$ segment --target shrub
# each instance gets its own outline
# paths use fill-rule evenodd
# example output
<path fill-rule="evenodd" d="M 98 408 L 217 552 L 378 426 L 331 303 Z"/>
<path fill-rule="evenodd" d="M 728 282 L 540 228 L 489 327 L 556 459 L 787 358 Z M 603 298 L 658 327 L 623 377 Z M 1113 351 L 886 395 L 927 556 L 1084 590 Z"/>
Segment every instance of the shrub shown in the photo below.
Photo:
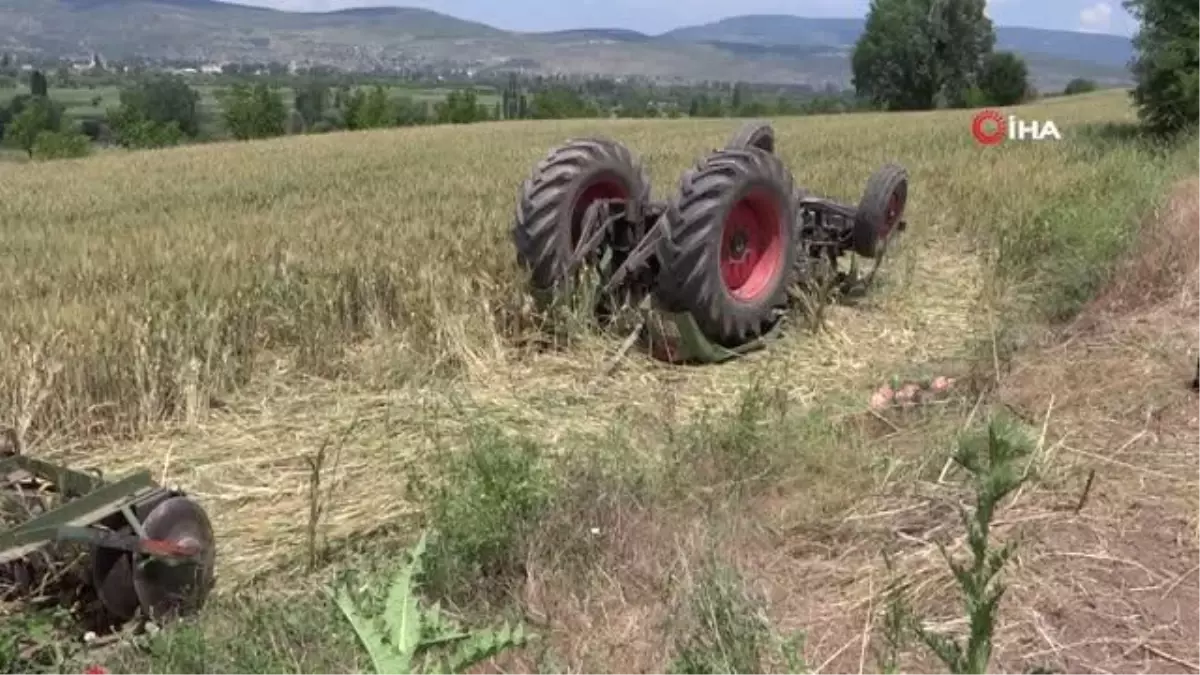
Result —
<path fill-rule="evenodd" d="M 979 87 L 989 104 L 999 106 L 1014 105 L 1023 101 L 1031 91 L 1026 64 L 1021 58 L 1011 52 L 995 52 L 986 57 L 980 78 Z"/>
<path fill-rule="evenodd" d="M 1097 89 L 1096 83 L 1091 80 L 1084 78 L 1075 78 L 1067 84 L 1063 91 L 1063 95 L 1073 95 L 1091 92 Z"/>
<path fill-rule="evenodd" d="M 32 158 L 44 160 L 74 158 L 84 157 L 90 154 L 91 146 L 90 139 L 85 134 L 71 132 L 42 131 L 36 136 L 32 148 Z"/>
<path fill-rule="evenodd" d="M 521 574 L 527 536 L 550 504 L 553 496 L 553 481 L 540 446 L 525 438 L 511 438 L 495 428 L 473 429 L 468 449 L 445 456 L 438 465 L 432 482 L 415 479 L 410 487 L 429 505 L 428 518 L 432 528 L 427 565 L 427 582 L 434 595 L 456 595 L 464 592 L 489 591 L 477 582 L 483 578 L 493 590 L 501 590 Z"/>

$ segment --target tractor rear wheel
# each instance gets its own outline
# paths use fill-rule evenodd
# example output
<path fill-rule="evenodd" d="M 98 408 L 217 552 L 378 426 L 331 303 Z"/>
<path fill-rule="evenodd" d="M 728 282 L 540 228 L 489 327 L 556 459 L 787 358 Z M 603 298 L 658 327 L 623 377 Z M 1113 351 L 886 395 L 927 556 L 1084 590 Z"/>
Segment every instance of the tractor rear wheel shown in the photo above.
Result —
<path fill-rule="evenodd" d="M 583 230 L 583 218 L 589 206 L 598 200 L 619 199 L 625 201 L 625 218 L 636 223 L 650 197 L 650 181 L 641 162 L 622 143 L 602 138 L 575 139 L 551 151 L 535 168 L 520 187 L 513 232 L 519 262 L 530 270 L 535 291 L 552 290 L 569 271 L 570 262 Z"/>
<path fill-rule="evenodd" d="M 795 215 L 792 175 L 776 156 L 755 149 L 716 151 L 683 175 L 678 195 L 667 207 L 668 230 L 659 247 L 660 273 L 655 296 L 668 311 L 689 312 L 708 339 L 728 348 L 738 347 L 767 332 L 777 322 L 777 309 L 785 307 L 797 249 L 793 220 Z"/>
<path fill-rule="evenodd" d="M 896 164 L 887 164 L 874 172 L 869 178 L 858 208 L 851 234 L 851 241 L 854 252 L 861 256 L 876 259 L 883 255 L 887 241 L 903 218 L 907 200 L 908 176 L 905 168 Z"/>
<path fill-rule="evenodd" d="M 765 152 L 775 154 L 775 133 L 770 123 L 762 120 L 756 120 L 744 123 L 740 129 L 731 136 L 726 146 L 726 150 L 743 150 L 751 148 L 757 148 Z"/>

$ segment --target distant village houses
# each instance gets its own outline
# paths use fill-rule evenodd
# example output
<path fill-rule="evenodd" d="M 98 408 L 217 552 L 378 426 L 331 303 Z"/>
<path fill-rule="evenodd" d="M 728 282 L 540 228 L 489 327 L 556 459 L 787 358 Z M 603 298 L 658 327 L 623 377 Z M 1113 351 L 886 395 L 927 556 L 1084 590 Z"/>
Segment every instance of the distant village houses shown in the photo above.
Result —
<path fill-rule="evenodd" d="M 214 75 L 218 75 L 222 73 L 225 65 L 224 63 L 207 63 L 194 67 L 181 67 L 168 69 L 168 72 L 181 75 L 193 75 L 197 74 Z"/>

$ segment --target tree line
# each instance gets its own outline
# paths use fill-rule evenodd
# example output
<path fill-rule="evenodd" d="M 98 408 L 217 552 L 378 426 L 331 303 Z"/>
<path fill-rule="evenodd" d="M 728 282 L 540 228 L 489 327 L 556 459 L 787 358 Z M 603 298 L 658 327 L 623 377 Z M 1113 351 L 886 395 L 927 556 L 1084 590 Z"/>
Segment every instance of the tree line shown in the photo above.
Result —
<path fill-rule="evenodd" d="M 458 88 L 437 102 L 401 95 L 383 84 L 357 86 L 316 76 L 292 80 L 290 100 L 273 80 L 239 78 L 217 92 L 218 118 L 228 137 L 245 140 L 292 134 L 444 123 L 463 124 L 491 120 L 611 117 L 743 117 L 878 110 L 900 110 L 1013 105 L 1034 96 L 1024 61 L 1013 53 L 995 50 L 994 28 L 984 12 L 985 0 L 872 0 L 864 29 L 851 57 L 854 90 L 798 98 L 742 84 L 660 88 L 631 86 L 600 79 L 572 83 L 543 78 L 525 81 L 512 74 L 499 88 L 499 101 L 486 104 L 474 87 Z M 0 112 L 0 139 L 36 158 L 86 155 L 94 141 L 130 148 L 161 147 L 203 138 L 201 94 L 182 77 L 162 73 L 137 76 L 120 90 L 119 103 L 102 118 L 83 119 L 76 128 L 64 123 L 63 106 L 50 98 L 48 77 L 36 69 L 29 76 L 29 92 L 15 96 Z M 1125 5 L 1140 22 L 1132 70 L 1137 84 L 1131 94 L 1146 129 L 1158 133 L 1174 133 L 1196 127 L 1200 84 L 1197 43 L 1200 8 L 1193 0 L 1126 0 Z M 1095 89 L 1095 84 L 1079 78 L 1066 86 L 1066 95 Z"/>
<path fill-rule="evenodd" d="M 843 112 L 854 108 L 853 98 L 843 93 L 816 94 L 804 99 L 786 95 L 766 96 L 741 83 L 723 87 L 670 88 L 659 92 L 597 81 L 579 84 L 539 81 L 524 83 L 512 76 L 494 103 L 487 103 L 474 87 L 450 90 L 441 100 L 422 100 L 383 84 L 367 85 L 333 84 L 322 78 L 294 78 L 286 89 L 268 78 L 239 78 L 215 92 L 217 119 L 223 135 L 240 141 L 285 135 L 431 124 L 465 124 L 485 121 L 523 119 L 537 120 L 610 117 L 711 117 Z M 30 93 L 16 96 L 7 109 L 0 109 L 0 133 L 10 146 L 22 149 L 31 157 L 60 157 L 86 153 L 89 141 L 136 149 L 163 147 L 206 138 L 200 91 L 179 75 L 156 73 L 130 79 L 120 91 L 118 104 L 102 117 L 83 118 L 76 129 L 64 126 L 63 107 L 50 98 L 47 76 L 37 69 L 30 74 Z"/>
<path fill-rule="evenodd" d="M 513 75 L 501 89 L 498 101 L 488 105 L 474 88 L 453 89 L 440 101 L 422 100 L 382 84 L 367 85 L 333 84 L 321 78 L 293 78 L 285 89 L 279 79 L 238 78 L 216 92 L 217 120 L 224 136 L 239 140 L 259 139 L 283 135 L 433 124 L 464 124 L 484 121 L 526 119 L 538 120 L 611 117 L 747 117 L 850 112 L 871 107 L 850 93 L 830 90 L 820 94 L 788 95 L 740 84 L 665 88 L 660 91 L 601 80 L 573 83 L 535 81 L 524 84 Z M 159 73 L 127 79 L 119 94 L 118 104 L 101 117 L 85 117 L 74 128 L 66 123 L 61 105 L 50 97 L 48 76 L 35 69 L 29 76 L 30 93 L 15 96 L 7 108 L 0 108 L 0 138 L 34 158 L 86 155 L 92 142 L 136 149 L 162 147 L 207 139 L 200 91 L 181 76 Z M 1073 86 L 1080 92 L 1095 86 L 1081 79 Z"/>

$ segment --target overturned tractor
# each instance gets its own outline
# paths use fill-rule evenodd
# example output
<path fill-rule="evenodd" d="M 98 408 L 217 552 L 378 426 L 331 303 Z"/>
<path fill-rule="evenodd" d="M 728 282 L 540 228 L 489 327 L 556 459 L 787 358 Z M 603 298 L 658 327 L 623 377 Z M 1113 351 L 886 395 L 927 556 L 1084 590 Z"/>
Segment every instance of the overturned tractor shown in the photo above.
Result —
<path fill-rule="evenodd" d="M 545 307 L 571 288 L 582 268 L 594 269 L 599 282 L 594 306 L 598 317 L 610 318 L 629 308 L 654 317 L 635 328 L 654 353 L 671 361 L 716 362 L 756 349 L 777 333 L 791 303 L 814 289 L 836 286 L 847 292 L 862 292 L 869 285 L 894 233 L 904 230 L 909 177 L 903 167 L 889 163 L 871 174 L 857 208 L 821 198 L 794 184 L 792 173 L 775 153 L 775 133 L 767 122 L 749 122 L 734 134 L 723 150 L 712 151 L 682 176 L 677 193 L 667 202 L 651 201 L 650 181 L 639 159 L 620 142 L 604 138 L 574 139 L 551 151 L 521 185 L 513 233 L 519 262 L 529 270 L 534 294 Z M 839 270 L 839 262 L 847 252 L 875 261 L 867 275 Z"/>
<path fill-rule="evenodd" d="M 210 521 L 202 508 L 183 493 L 155 485 L 148 472 L 142 471 L 114 481 L 19 454 L 6 457 L 0 452 L 0 606 L 11 603 L 53 603 L 72 610 L 90 630 L 105 631 L 118 627 L 139 615 L 158 622 L 193 613 L 202 606 L 214 582 L 215 542 Z"/>

